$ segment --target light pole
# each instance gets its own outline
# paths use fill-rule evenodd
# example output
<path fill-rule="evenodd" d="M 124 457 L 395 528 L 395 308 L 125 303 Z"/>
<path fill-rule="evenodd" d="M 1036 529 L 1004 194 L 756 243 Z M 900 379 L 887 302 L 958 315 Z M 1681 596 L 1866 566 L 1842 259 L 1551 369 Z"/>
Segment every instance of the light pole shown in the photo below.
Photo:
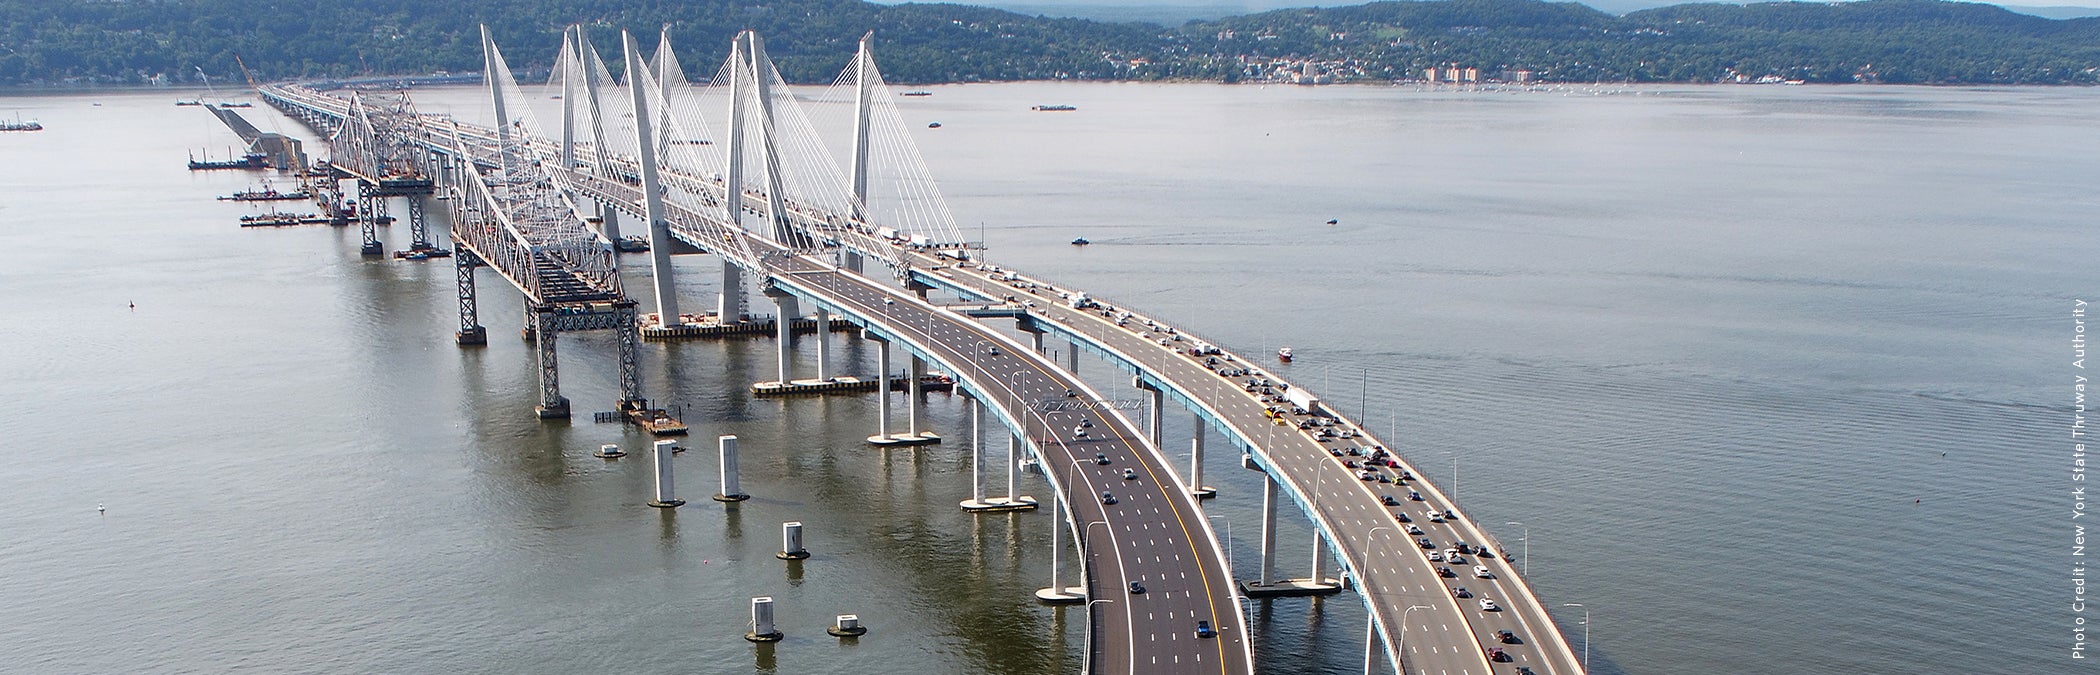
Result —
<path fill-rule="evenodd" d="M 1528 569 L 1528 526 L 1520 522 L 1510 521 L 1505 524 L 1516 525 L 1524 528 L 1523 545 L 1523 549 L 1522 572 L 1525 577 L 1529 578 Z"/>
<path fill-rule="evenodd" d="M 1590 622 L 1589 609 L 1581 603 L 1564 603 L 1564 606 L 1575 607 L 1582 607 L 1584 612 L 1584 618 L 1582 623 L 1584 630 L 1583 670 L 1585 674 L 1589 672 L 1589 645 L 1590 639 L 1589 630 Z"/>
<path fill-rule="evenodd" d="M 1420 605 L 1412 605 L 1405 609 L 1402 614 L 1401 621 L 1402 628 L 1396 650 L 1397 658 L 1404 660 L 1406 656 L 1404 649 L 1406 632 L 1408 627 L 1407 620 L 1407 614 L 1418 609 L 1430 609 L 1430 606 Z M 1400 664 L 1395 663 L 1396 671 Z"/>
<path fill-rule="evenodd" d="M 1226 528 L 1226 536 L 1225 540 L 1227 551 L 1227 566 L 1228 572 L 1233 561 L 1231 530 L 1230 520 L 1224 516 L 1219 515 L 1207 516 L 1207 520 L 1223 520 Z"/>

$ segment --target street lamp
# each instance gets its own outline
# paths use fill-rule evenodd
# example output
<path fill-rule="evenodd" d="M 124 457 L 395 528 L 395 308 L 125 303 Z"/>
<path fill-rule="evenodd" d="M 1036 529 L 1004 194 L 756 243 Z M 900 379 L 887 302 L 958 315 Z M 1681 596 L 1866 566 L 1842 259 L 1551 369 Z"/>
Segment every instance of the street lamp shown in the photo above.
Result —
<path fill-rule="evenodd" d="M 1520 526 L 1524 528 L 1522 569 L 1524 576 L 1529 577 L 1528 570 L 1528 526 L 1520 522 L 1510 521 L 1505 524 Z"/>
<path fill-rule="evenodd" d="M 1586 675 L 1589 671 L 1589 644 L 1590 640 L 1589 631 L 1590 622 L 1589 613 L 1589 609 L 1581 603 L 1564 603 L 1564 606 L 1575 607 L 1583 607 L 1584 615 L 1584 619 L 1582 623 L 1584 630 L 1583 670 Z"/>
<path fill-rule="evenodd" d="M 1408 626 L 1406 618 L 1408 613 L 1418 609 L 1430 609 L 1430 606 L 1422 605 L 1413 605 L 1403 610 L 1401 620 L 1402 628 L 1399 641 L 1395 651 L 1398 656 L 1395 658 L 1406 659 L 1404 648 L 1406 632 Z M 1396 670 L 1399 664 L 1395 664 Z"/>
<path fill-rule="evenodd" d="M 1227 550 L 1227 569 L 1229 570 L 1233 561 L 1231 528 L 1229 519 L 1221 515 L 1207 516 L 1207 520 L 1224 520 L 1226 531 L 1225 541 Z"/>
<path fill-rule="evenodd" d="M 1445 450 L 1441 453 L 1451 456 L 1453 471 L 1453 477 L 1451 493 L 1451 500 L 1454 507 L 1458 505 L 1459 497 L 1458 468 L 1458 458 L 1454 451 Z"/>

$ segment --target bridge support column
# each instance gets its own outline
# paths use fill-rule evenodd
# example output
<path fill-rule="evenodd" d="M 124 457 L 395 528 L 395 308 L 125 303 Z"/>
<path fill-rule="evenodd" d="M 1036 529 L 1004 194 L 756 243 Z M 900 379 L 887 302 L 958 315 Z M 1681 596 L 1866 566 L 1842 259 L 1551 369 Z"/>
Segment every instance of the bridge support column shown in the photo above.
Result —
<path fill-rule="evenodd" d="M 1261 586 L 1270 586 L 1273 578 L 1272 570 L 1274 559 L 1277 485 L 1273 477 L 1265 476 L 1263 494 L 1262 529 L 1260 551 L 1260 571 L 1258 582 Z"/>
<path fill-rule="evenodd" d="M 721 288 L 718 300 L 717 314 L 719 323 L 726 325 L 741 322 L 748 313 L 748 300 L 743 285 L 742 271 L 725 257 L 722 263 L 723 272 Z"/>
<path fill-rule="evenodd" d="M 603 202 L 598 202 L 598 214 L 601 220 L 601 234 L 609 241 L 617 243 L 622 237 L 619 221 L 620 214 L 616 209 Z"/>
<path fill-rule="evenodd" d="M 751 630 L 743 637 L 752 642 L 777 642 L 785 636 L 775 628 L 774 622 L 773 601 L 772 597 L 754 597 L 751 602 Z"/>
<path fill-rule="evenodd" d="M 831 379 L 827 371 L 827 347 L 831 330 L 831 314 L 821 306 L 816 309 L 816 333 L 815 337 L 816 347 L 816 379 L 820 381 L 827 381 Z"/>
<path fill-rule="evenodd" d="M 652 507 L 665 508 L 674 508 L 684 505 L 684 501 L 676 498 L 672 461 L 677 442 L 670 440 L 661 440 L 654 443 L 653 447 L 656 488 L 655 498 L 647 503 Z M 552 341 L 547 339 L 544 343 Z"/>
<path fill-rule="evenodd" d="M 734 435 L 723 435 L 718 437 L 720 463 L 719 461 L 720 492 L 711 497 L 716 501 L 728 503 L 739 502 L 750 499 L 750 495 L 743 493 L 740 488 L 738 473 L 738 437 Z"/>
<path fill-rule="evenodd" d="M 917 355 L 913 355 L 910 360 L 909 377 L 907 388 L 908 398 L 907 402 L 908 432 L 907 437 L 911 442 L 921 444 L 938 443 L 943 439 L 929 430 L 921 430 L 920 421 L 924 395 L 923 380 L 926 374 L 926 362 Z"/>
<path fill-rule="evenodd" d="M 1072 374 L 1078 375 L 1080 348 L 1079 344 L 1076 340 L 1068 342 L 1067 363 L 1067 371 Z"/>
<path fill-rule="evenodd" d="M 1162 447 L 1162 424 L 1160 419 L 1163 405 L 1163 391 L 1147 382 L 1141 377 L 1133 377 L 1133 386 L 1138 389 L 1147 393 L 1147 416 L 1145 426 L 1147 435 L 1155 448 Z"/>
<path fill-rule="evenodd" d="M 411 251 L 425 251 L 433 248 L 429 239 L 426 215 L 428 194 L 413 194 L 406 197 L 412 238 Z"/>
<path fill-rule="evenodd" d="M 361 180 L 358 183 L 359 214 L 360 228 L 362 239 L 361 254 L 367 256 L 384 255 L 383 246 L 377 237 L 377 221 L 384 215 L 386 198 L 375 196 L 376 187 Z"/>
<path fill-rule="evenodd" d="M 1059 533 L 1065 526 L 1065 516 L 1064 501 L 1059 494 L 1053 494 L 1053 504 L 1051 524 L 1052 534 L 1050 545 L 1052 550 L 1050 583 L 1048 587 L 1036 591 L 1035 595 L 1039 601 L 1050 605 L 1076 604 L 1085 600 L 1084 587 L 1065 587 L 1061 581 L 1061 548 Z"/>
<path fill-rule="evenodd" d="M 971 409 L 972 413 L 972 499 L 962 502 L 961 507 L 964 511 L 973 512 L 1027 510 L 1037 507 L 1032 497 L 1016 496 L 1016 467 L 1015 448 L 1012 441 L 1013 436 L 1009 434 L 1010 443 L 1007 454 L 1008 487 L 1006 497 L 983 497 L 983 465 L 986 457 L 982 447 L 981 417 L 984 401 L 972 397 Z"/>
<path fill-rule="evenodd" d="M 1195 420 L 1193 435 L 1191 441 L 1191 458 L 1188 479 L 1191 495 L 1199 500 L 1216 497 L 1216 489 L 1204 484 L 1203 466 L 1206 434 L 1203 420 L 1199 417 Z"/>
<path fill-rule="evenodd" d="M 633 300 L 622 300 L 616 306 L 615 331 L 621 383 L 621 398 L 617 408 L 624 413 L 642 411 L 648 407 L 648 402 L 643 395 L 639 363 L 639 338 L 638 313 Z"/>
<path fill-rule="evenodd" d="M 783 549 L 775 554 L 780 559 L 793 561 L 806 559 L 810 557 L 810 553 L 803 545 L 803 524 L 798 521 L 784 522 L 782 527 Z"/>
<path fill-rule="evenodd" d="M 841 266 L 846 269 L 856 273 L 862 273 L 864 267 L 863 256 L 858 253 L 850 251 L 843 251 L 841 259 Z"/>
<path fill-rule="evenodd" d="M 799 312 L 799 304 L 795 297 L 782 291 L 768 290 L 766 294 L 774 300 L 777 310 L 776 329 L 778 382 L 784 387 L 792 382 L 790 375 L 790 360 L 792 348 L 792 325 Z"/>
<path fill-rule="evenodd" d="M 559 391 L 558 363 L 556 350 L 557 336 L 553 307 L 532 308 L 533 328 L 536 340 L 541 402 L 536 408 L 537 415 L 542 419 L 565 419 L 570 417 L 570 403 Z"/>
<path fill-rule="evenodd" d="M 461 345 L 485 345 L 487 341 L 486 328 L 479 325 L 475 268 L 482 262 L 471 250 L 459 247 L 454 256 L 457 281 L 460 330 L 455 333 L 456 342 Z"/>
<path fill-rule="evenodd" d="M 891 357 L 889 341 L 863 329 L 861 337 L 876 343 L 878 364 L 876 377 L 878 378 L 878 434 L 867 439 L 870 444 L 884 445 L 892 443 L 892 436 L 889 432 L 888 424 L 891 414 L 890 394 L 891 390 Z"/>

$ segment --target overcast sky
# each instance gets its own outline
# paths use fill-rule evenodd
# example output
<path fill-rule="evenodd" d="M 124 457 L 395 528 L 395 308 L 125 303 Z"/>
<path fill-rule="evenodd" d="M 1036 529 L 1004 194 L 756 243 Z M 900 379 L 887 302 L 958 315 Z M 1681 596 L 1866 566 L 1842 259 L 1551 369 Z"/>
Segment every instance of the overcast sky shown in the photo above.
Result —
<path fill-rule="evenodd" d="M 1085 6 L 1102 7 L 1125 6 L 1159 6 L 1221 8 L 1235 10 L 1230 13 L 1248 13 L 1287 7 L 1320 6 L 1343 6 L 1363 3 L 1357 2 L 1321 2 L 1277 0 L 919 0 L 924 1 L 944 1 L 997 7 L 1018 6 L 1042 7 L 1047 6 Z M 1628 6 L 1666 6 L 1684 2 L 1713 0 L 1602 0 L 1598 2 L 1585 3 L 1612 11 L 1621 11 Z M 2100 0 L 2033 0 L 1989 4 L 2028 6 L 2072 6 L 2100 8 Z M 875 0 L 887 4 L 896 4 L 905 0 Z"/>

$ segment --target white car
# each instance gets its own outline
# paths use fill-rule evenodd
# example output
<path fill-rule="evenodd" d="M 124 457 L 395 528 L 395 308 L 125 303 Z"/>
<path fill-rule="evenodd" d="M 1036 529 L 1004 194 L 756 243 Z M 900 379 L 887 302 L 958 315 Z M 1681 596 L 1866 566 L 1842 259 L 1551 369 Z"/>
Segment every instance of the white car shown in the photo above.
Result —
<path fill-rule="evenodd" d="M 1441 562 L 1443 559 L 1443 555 L 1437 551 L 1428 551 L 1426 554 L 1428 560 L 1432 562 Z"/>
<path fill-rule="evenodd" d="M 1498 605 L 1490 598 L 1483 597 L 1478 600 L 1478 605 L 1482 611 L 1498 611 L 1499 609 Z"/>
<path fill-rule="evenodd" d="M 1495 576 L 1484 566 L 1477 565 L 1473 567 L 1473 574 L 1475 578 L 1486 579 L 1491 579 Z"/>

